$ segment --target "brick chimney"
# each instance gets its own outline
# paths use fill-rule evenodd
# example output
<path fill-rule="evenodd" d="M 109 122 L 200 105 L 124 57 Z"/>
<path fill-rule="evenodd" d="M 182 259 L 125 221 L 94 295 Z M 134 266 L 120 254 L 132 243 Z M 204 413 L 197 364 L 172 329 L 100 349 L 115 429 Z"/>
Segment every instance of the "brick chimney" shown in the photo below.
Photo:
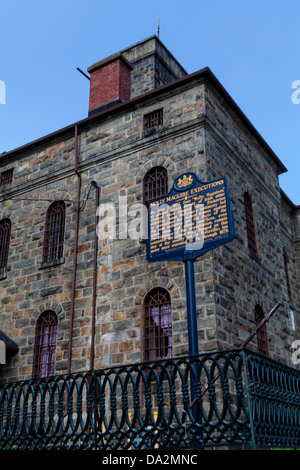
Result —
<path fill-rule="evenodd" d="M 88 72 L 90 73 L 90 86 L 89 109 L 89 115 L 99 111 L 115 104 L 127 101 L 130 99 L 131 86 L 131 71 L 133 68 L 129 61 L 120 52 L 100 61 L 88 68 Z"/>

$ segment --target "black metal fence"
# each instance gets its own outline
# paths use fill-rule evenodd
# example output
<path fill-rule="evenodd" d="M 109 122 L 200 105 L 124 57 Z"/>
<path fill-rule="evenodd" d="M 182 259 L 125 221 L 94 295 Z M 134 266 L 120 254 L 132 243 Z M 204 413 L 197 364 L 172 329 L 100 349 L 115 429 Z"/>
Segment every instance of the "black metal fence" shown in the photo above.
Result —
<path fill-rule="evenodd" d="M 255 449 L 260 446 L 275 447 L 300 447 L 300 372 L 247 350 L 248 349 L 219 352 L 191 357 L 176 358 L 164 361 L 126 365 L 94 371 L 0 385 L 0 449 L 98 449 L 103 450 L 126 449 L 162 449 L 177 448 L 201 449 L 212 446 L 246 445 Z"/>

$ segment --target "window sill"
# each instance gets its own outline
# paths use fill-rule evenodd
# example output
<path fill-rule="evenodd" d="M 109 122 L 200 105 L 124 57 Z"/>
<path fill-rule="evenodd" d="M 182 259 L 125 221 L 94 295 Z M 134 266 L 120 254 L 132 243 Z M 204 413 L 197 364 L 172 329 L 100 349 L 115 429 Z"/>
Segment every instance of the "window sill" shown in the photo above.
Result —
<path fill-rule="evenodd" d="M 39 269 L 43 269 L 60 265 L 64 263 L 65 261 L 65 257 L 62 257 L 55 260 L 48 262 L 42 262 L 39 267 Z"/>
<path fill-rule="evenodd" d="M 147 129 L 144 129 L 142 134 L 142 138 L 145 138 L 150 137 L 158 133 L 162 129 L 162 125 L 158 126 L 155 126 L 151 128 Z"/>

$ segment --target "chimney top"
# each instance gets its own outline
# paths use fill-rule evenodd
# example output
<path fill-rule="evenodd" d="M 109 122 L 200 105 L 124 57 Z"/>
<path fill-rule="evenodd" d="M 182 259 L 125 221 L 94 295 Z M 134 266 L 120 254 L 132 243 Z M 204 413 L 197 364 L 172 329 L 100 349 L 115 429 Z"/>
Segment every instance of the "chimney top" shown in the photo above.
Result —
<path fill-rule="evenodd" d="M 133 67 L 127 59 L 119 52 L 110 56 L 107 58 L 96 63 L 88 68 L 88 72 L 90 73 L 90 86 L 89 109 L 89 115 L 114 105 L 120 103 L 130 100 L 131 94 L 131 72 Z"/>
<path fill-rule="evenodd" d="M 87 70 L 90 73 L 94 72 L 94 71 L 107 65 L 118 60 L 122 60 L 127 67 L 129 67 L 132 71 L 133 67 L 131 64 L 120 51 L 106 58 L 101 60 L 90 66 Z"/>

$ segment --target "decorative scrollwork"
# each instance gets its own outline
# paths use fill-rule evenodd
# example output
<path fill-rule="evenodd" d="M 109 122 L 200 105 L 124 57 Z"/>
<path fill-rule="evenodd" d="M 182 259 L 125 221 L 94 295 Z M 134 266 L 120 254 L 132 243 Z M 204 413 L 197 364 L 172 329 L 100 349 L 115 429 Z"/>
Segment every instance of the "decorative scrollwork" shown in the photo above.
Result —
<path fill-rule="evenodd" d="M 232 444 L 250 444 L 253 435 L 257 446 L 300 446 L 300 372 L 247 350 L 240 349 L 200 355 L 196 357 L 175 358 L 157 362 L 126 365 L 73 375 L 44 378 L 0 385 L 0 449 L 134 449 L 198 447 Z"/>

